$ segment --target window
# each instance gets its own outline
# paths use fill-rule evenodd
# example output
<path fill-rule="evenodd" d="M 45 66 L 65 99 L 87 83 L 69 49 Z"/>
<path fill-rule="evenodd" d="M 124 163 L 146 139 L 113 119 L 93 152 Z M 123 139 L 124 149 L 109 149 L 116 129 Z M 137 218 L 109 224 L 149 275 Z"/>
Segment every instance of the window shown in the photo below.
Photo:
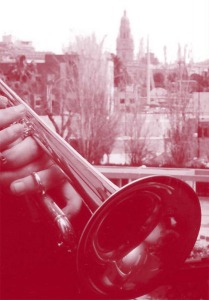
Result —
<path fill-rule="evenodd" d="M 35 107 L 40 107 L 41 105 L 41 100 L 37 100 L 35 104 L 37 106 Z"/>
<path fill-rule="evenodd" d="M 198 137 L 203 138 L 207 137 L 208 139 L 209 135 L 209 123 L 207 122 L 200 122 L 200 123 L 198 127 Z"/>
<path fill-rule="evenodd" d="M 125 104 L 125 99 L 123 98 L 120 99 L 120 104 Z"/>
<path fill-rule="evenodd" d="M 42 101 L 41 97 L 39 95 L 35 95 L 34 98 L 34 104 L 35 108 L 37 108 L 41 107 Z"/>

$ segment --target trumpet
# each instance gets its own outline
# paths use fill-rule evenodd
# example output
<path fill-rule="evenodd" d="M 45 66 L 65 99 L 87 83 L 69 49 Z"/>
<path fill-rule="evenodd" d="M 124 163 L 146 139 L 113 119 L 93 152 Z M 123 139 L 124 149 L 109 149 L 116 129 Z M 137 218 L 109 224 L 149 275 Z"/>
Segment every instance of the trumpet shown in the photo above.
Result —
<path fill-rule="evenodd" d="M 82 290 L 104 298 L 122 298 L 126 299 L 135 298 L 148 293 L 158 286 L 162 284 L 180 268 L 192 250 L 199 232 L 201 221 L 201 213 L 199 200 L 196 193 L 188 184 L 181 180 L 170 176 L 150 176 L 133 181 L 120 189 L 88 162 L 59 135 L 48 126 L 13 90 L 0 80 L 0 92 L 7 97 L 11 106 L 22 103 L 26 108 L 26 115 L 24 122 L 33 137 L 63 174 L 66 179 L 70 182 L 81 197 L 90 213 L 90 217 L 78 239 L 75 238 L 76 234 L 69 220 L 60 207 L 47 194 L 41 195 L 39 203 L 41 207 L 56 226 L 60 238 L 59 245 L 65 245 L 68 251 L 74 251 L 76 255 L 76 263 L 79 282 Z"/>

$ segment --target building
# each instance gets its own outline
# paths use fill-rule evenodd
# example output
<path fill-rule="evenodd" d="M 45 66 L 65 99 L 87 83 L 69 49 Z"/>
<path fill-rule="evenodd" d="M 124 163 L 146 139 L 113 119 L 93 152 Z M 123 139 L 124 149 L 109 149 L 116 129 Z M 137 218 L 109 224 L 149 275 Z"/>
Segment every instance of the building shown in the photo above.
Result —
<path fill-rule="evenodd" d="M 40 51 L 36 51 L 32 43 L 32 41 L 16 40 L 14 39 L 12 35 L 5 35 L 2 37 L 2 41 L 0 41 L 0 62 L 4 62 L 7 63 L 11 62 L 15 62 L 16 58 L 21 55 L 25 55 L 28 61 L 30 61 L 43 62 L 46 52 Z"/>
<path fill-rule="evenodd" d="M 134 59 L 134 44 L 133 39 L 131 34 L 130 23 L 128 17 L 127 19 L 126 11 L 124 11 L 124 14 L 121 20 L 119 31 L 119 34 L 117 40 L 117 55 L 125 64 L 130 63 L 132 63 Z"/>
<path fill-rule="evenodd" d="M 126 71 L 128 75 L 127 77 L 127 81 L 124 86 L 115 89 L 115 104 L 118 109 L 123 111 L 126 110 L 130 111 L 134 106 L 142 107 L 147 105 L 148 98 L 147 97 L 147 78 L 149 75 L 150 85 L 152 87 L 154 87 L 152 74 L 154 69 L 158 66 L 158 61 L 154 54 L 155 53 L 150 53 L 148 47 L 145 51 L 144 46 L 143 39 L 141 39 L 139 50 L 137 57 L 135 59 L 134 48 L 134 43 L 133 38 L 131 32 L 131 28 L 129 19 L 125 10 L 124 14 L 121 19 L 119 30 L 119 32 L 116 43 L 116 55 L 120 60 Z"/>

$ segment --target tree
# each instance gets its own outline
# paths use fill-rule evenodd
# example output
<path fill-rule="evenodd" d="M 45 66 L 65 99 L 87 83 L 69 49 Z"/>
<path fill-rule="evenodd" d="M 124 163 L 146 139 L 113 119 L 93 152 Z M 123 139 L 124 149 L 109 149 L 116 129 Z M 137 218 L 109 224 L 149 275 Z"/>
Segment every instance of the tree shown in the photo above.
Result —
<path fill-rule="evenodd" d="M 140 113 L 136 111 L 128 115 L 128 120 L 126 120 L 126 135 L 128 138 L 125 142 L 125 149 L 129 159 L 130 165 L 135 166 L 139 166 L 143 164 L 145 160 L 147 157 L 153 153 L 149 150 L 149 128 L 146 121 L 147 115 L 145 114 Z"/>
<path fill-rule="evenodd" d="M 194 89 L 195 92 L 201 92 L 205 91 L 206 91 L 206 93 L 209 88 L 209 79 L 207 77 L 207 73 L 204 74 L 204 76 L 199 74 L 194 73 L 190 75 L 190 79 L 196 82 L 196 85 Z"/>
<path fill-rule="evenodd" d="M 164 86 L 164 76 L 162 72 L 157 72 L 153 74 L 154 79 L 155 87 L 159 87 L 163 88 Z"/>
<path fill-rule="evenodd" d="M 168 95 L 168 110 L 169 128 L 167 132 L 167 138 L 166 151 L 168 159 L 167 158 L 167 163 L 172 166 L 177 167 L 185 167 L 188 162 L 192 160 L 195 156 L 197 148 L 195 137 L 195 132 L 197 132 L 197 117 L 194 117 L 193 112 L 193 106 L 190 95 L 185 89 L 183 90 L 179 89 L 176 93 Z"/>
<path fill-rule="evenodd" d="M 33 108 L 34 108 L 34 97 L 36 94 L 40 94 L 39 95 L 43 93 L 43 85 L 40 79 L 40 74 L 39 74 L 35 63 L 33 62 L 28 63 L 26 59 L 25 55 L 21 55 L 16 58 L 16 60 L 15 64 L 13 64 L 9 70 L 6 75 L 6 81 L 17 94 L 27 103 Z"/>
<path fill-rule="evenodd" d="M 54 128 L 58 134 L 62 136 L 66 141 L 68 141 L 72 132 L 71 128 L 72 118 L 72 110 L 70 102 L 68 100 L 68 86 L 71 77 L 71 73 L 67 72 L 71 64 L 72 56 L 67 55 L 59 55 L 49 54 L 45 56 L 46 82 L 46 99 L 44 109 L 46 114 L 54 126 Z M 73 56 L 73 61 L 75 59 Z"/>
<path fill-rule="evenodd" d="M 128 85 L 132 83 L 132 81 L 130 76 L 128 73 L 127 69 L 121 60 L 117 55 L 112 54 L 112 58 L 114 63 L 114 86 L 121 89 L 124 89 L 126 85 Z"/>
<path fill-rule="evenodd" d="M 90 163 L 99 164 L 104 154 L 110 154 L 117 132 L 117 122 L 118 118 L 113 114 L 111 105 L 112 101 L 110 92 L 111 88 L 111 79 L 109 66 L 112 62 L 108 56 L 103 51 L 103 41 L 98 43 L 94 35 L 87 37 L 77 37 L 74 43 L 69 46 L 68 53 L 65 55 L 66 59 L 59 82 L 59 88 L 61 91 L 59 100 L 62 112 L 68 113 L 68 115 L 74 116 L 74 120 L 71 119 L 72 123 L 70 129 L 71 131 L 66 140 L 71 143 L 81 155 L 87 159 Z M 74 54 L 73 60 L 69 61 L 69 54 Z"/>

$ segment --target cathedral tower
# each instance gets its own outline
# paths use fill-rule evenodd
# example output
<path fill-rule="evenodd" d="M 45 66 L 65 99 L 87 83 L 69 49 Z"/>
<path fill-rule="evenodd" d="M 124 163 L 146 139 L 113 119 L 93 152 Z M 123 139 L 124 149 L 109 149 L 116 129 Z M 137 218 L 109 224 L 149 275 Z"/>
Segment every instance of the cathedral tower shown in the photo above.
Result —
<path fill-rule="evenodd" d="M 116 52 L 117 50 L 117 55 L 124 63 L 128 62 L 133 61 L 134 57 L 134 45 L 132 35 L 131 36 L 130 24 L 129 20 L 126 15 L 126 11 L 124 11 L 124 14 L 122 18 L 121 19 L 119 34 L 117 40 L 117 45 Z"/>

